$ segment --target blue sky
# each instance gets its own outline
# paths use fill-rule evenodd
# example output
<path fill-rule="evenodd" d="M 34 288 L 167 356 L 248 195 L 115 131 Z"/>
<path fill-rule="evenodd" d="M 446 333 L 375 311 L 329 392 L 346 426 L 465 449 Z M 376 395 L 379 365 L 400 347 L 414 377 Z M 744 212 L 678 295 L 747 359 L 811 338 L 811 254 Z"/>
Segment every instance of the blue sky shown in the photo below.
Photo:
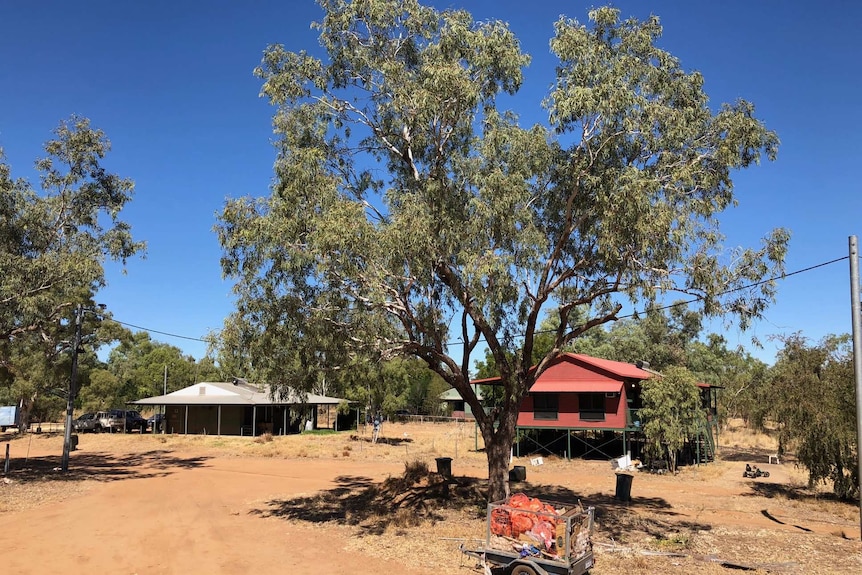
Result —
<path fill-rule="evenodd" d="M 153 0 L 145 2 L 4 0 L 0 6 L 0 141 L 15 176 L 37 181 L 31 166 L 59 121 L 75 114 L 87 117 L 111 139 L 114 148 L 105 163 L 109 169 L 136 182 L 135 198 L 123 213 L 137 239 L 148 241 L 148 256 L 129 261 L 125 276 L 118 265 L 108 265 L 109 286 L 97 296 L 120 322 L 196 339 L 219 327 L 232 308 L 231 284 L 221 279 L 219 243 L 211 228 L 227 197 L 266 195 L 272 178 L 271 107 L 258 97 L 260 82 L 251 74 L 268 43 L 283 43 L 289 50 L 319 50 L 316 35 L 308 25 L 322 14 L 313 0 L 231 2 L 227 1 Z M 846 0 L 818 3 L 793 0 L 664 1 L 632 0 L 614 3 L 627 16 L 659 15 L 665 30 L 660 45 L 678 57 L 687 70 L 701 70 L 713 105 L 742 97 L 754 103 L 759 117 L 782 139 L 778 160 L 735 175 L 739 206 L 721 217 L 727 247 L 754 246 L 774 227 L 788 227 L 793 233 L 786 266 L 789 273 L 848 256 L 848 236 L 862 233 L 862 197 L 857 180 L 862 128 L 859 109 L 862 3 Z M 830 333 L 851 332 L 849 263 L 845 260 L 783 279 L 779 286 L 778 301 L 748 334 L 714 325 L 732 344 L 748 346 L 752 334 L 767 346 L 751 352 L 769 362 L 777 349 L 768 336 L 799 332 L 815 341 Z M 555 62 L 547 49 L 553 23 L 562 14 L 584 21 L 593 1 L 546 2 L 455 0 L 430 4 L 470 9 L 476 19 L 507 20 L 532 58 L 521 93 L 508 103 L 529 125 L 545 118 L 539 104 L 553 78 Z M 199 359 L 205 352 L 205 343 L 153 333 L 154 339 L 175 345 Z"/>

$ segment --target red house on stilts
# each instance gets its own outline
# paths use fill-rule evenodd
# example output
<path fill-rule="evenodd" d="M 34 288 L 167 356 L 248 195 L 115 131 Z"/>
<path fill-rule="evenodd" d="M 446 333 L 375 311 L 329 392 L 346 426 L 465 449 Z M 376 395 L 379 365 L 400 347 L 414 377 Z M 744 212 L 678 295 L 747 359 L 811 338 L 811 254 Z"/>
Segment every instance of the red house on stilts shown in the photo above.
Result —
<path fill-rule="evenodd" d="M 559 356 L 538 378 L 522 401 L 516 429 L 519 440 L 516 447 L 520 456 L 522 451 L 564 455 L 569 457 L 616 457 L 628 453 L 639 458 L 643 440 L 639 410 L 641 406 L 641 386 L 643 381 L 662 376 L 642 363 L 634 364 L 597 358 L 581 354 L 566 353 Z M 716 387 L 699 383 L 703 400 L 703 408 L 708 411 L 709 426 L 697 437 L 690 440 L 690 461 L 706 462 L 714 456 L 714 428 L 716 408 Z M 470 383 L 481 386 L 499 385 L 500 377 L 475 380 Z"/>

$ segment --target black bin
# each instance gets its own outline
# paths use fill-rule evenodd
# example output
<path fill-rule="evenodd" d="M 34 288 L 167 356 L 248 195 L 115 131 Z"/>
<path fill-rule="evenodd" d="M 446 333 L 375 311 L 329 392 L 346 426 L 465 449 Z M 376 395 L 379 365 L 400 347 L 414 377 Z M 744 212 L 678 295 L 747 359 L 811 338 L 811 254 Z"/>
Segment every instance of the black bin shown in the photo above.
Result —
<path fill-rule="evenodd" d="M 436 458 L 437 470 L 438 474 L 442 476 L 447 478 L 452 476 L 451 466 L 452 458 L 448 457 L 440 457 Z"/>
<path fill-rule="evenodd" d="M 633 479 L 633 475 L 626 473 L 616 473 L 616 486 L 615 499 L 622 501 L 631 501 L 631 490 Z"/>
<path fill-rule="evenodd" d="M 526 480 L 526 468 L 523 466 L 514 466 L 509 472 L 509 481 L 514 481 L 518 482 Z"/>

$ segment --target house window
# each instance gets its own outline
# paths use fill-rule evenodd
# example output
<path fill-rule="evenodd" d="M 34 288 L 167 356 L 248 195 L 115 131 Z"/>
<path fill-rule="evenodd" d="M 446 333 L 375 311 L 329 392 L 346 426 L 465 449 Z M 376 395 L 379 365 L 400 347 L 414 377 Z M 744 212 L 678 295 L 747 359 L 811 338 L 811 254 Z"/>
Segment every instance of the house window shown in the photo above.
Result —
<path fill-rule="evenodd" d="M 534 419 L 539 420 L 558 420 L 558 394 L 551 394 L 543 393 L 533 395 L 533 403 Z"/>
<path fill-rule="evenodd" d="M 605 398 L 603 393 L 581 393 L 579 396 L 579 415 L 582 420 L 595 421 L 605 421 Z"/>

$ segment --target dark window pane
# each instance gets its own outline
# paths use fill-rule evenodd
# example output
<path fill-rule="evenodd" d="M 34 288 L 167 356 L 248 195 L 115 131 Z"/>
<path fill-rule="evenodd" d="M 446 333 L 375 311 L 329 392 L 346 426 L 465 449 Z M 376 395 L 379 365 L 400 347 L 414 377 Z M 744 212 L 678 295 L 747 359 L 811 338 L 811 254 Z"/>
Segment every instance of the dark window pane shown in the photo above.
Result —
<path fill-rule="evenodd" d="M 579 412 L 581 420 L 598 421 L 604 421 L 605 417 L 605 398 L 603 393 L 581 393 L 579 396 Z"/>
<path fill-rule="evenodd" d="M 538 420 L 554 420 L 558 419 L 558 405 L 559 403 L 557 394 L 549 394 L 543 393 L 533 395 L 534 418 Z"/>

